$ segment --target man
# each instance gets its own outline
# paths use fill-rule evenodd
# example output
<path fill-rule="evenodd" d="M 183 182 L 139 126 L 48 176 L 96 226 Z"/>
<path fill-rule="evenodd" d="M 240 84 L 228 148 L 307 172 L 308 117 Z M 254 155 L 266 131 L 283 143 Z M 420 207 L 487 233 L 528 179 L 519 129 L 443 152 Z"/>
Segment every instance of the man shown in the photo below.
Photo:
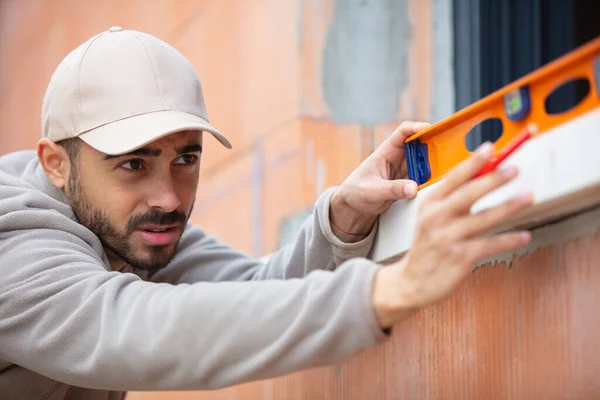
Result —
<path fill-rule="evenodd" d="M 234 250 L 187 223 L 197 191 L 202 144 L 207 131 L 228 148 L 231 143 L 207 121 L 199 80 L 189 62 L 171 46 L 149 35 L 115 27 L 90 39 L 63 59 L 50 82 L 42 108 L 43 135 L 36 152 L 19 152 L 0 157 L 0 399 L 122 399 L 126 390 L 211 389 L 341 361 L 360 350 L 385 340 L 392 326 L 419 309 L 447 297 L 469 273 L 476 260 L 528 244 L 528 232 L 511 232 L 484 238 L 478 236 L 532 202 L 528 194 L 473 216 L 468 211 L 475 200 L 517 176 L 514 167 L 472 179 L 492 153 L 488 143 L 459 166 L 425 199 L 419 214 L 412 250 L 400 261 L 384 269 L 367 259 L 377 226 L 377 218 L 393 201 L 416 196 L 416 184 L 405 179 L 404 138 L 428 126 L 422 123 L 404 123 L 339 186 L 326 191 L 316 202 L 313 216 L 305 223 L 296 242 L 261 262 Z"/>

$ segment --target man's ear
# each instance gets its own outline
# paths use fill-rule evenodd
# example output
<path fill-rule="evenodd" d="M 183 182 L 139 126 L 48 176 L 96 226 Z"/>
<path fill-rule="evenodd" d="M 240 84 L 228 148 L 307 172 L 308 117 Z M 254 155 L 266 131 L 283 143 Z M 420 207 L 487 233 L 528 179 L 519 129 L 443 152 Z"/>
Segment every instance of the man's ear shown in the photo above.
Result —
<path fill-rule="evenodd" d="M 71 167 L 69 156 L 63 147 L 58 144 L 53 142 L 47 138 L 42 138 L 37 145 L 37 154 L 41 165 L 45 173 L 53 184 L 59 189 L 63 189 L 67 184 Z"/>

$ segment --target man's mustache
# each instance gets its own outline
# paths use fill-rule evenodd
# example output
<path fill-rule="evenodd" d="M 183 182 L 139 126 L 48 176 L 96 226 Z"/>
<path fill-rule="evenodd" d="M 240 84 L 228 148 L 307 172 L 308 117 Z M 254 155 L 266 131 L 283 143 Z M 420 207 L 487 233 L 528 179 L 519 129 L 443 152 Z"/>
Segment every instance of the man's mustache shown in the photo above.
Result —
<path fill-rule="evenodd" d="M 185 224 L 187 218 L 185 213 L 179 210 L 176 210 L 170 213 L 164 213 L 155 209 L 148 210 L 148 212 L 132 217 L 128 223 L 127 228 L 129 234 L 141 226 L 146 225 L 170 225 L 177 224 L 181 225 Z"/>

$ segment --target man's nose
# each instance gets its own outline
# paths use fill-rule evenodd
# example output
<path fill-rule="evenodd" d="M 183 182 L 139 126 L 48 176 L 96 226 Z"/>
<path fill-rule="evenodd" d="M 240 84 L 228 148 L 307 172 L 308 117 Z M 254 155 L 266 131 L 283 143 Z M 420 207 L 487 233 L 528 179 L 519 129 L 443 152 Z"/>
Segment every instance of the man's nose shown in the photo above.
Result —
<path fill-rule="evenodd" d="M 177 210 L 181 203 L 181 200 L 174 186 L 172 179 L 162 179 L 159 181 L 153 182 L 151 187 L 149 190 L 148 207 L 160 209 L 165 212 L 171 212 Z"/>

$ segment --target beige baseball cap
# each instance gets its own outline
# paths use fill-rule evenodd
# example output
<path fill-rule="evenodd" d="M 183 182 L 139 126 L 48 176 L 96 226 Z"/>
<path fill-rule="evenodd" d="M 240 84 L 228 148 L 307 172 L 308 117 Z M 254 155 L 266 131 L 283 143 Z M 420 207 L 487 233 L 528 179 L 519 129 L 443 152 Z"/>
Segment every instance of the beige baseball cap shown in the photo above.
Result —
<path fill-rule="evenodd" d="M 43 136 L 55 142 L 69 138 L 78 137 L 100 152 L 111 155 L 128 153 L 162 137 L 185 130 L 208 131 L 227 148 L 233 147 L 227 138 L 208 122 L 200 81 L 190 62 L 178 51 L 166 43 L 148 34 L 113 26 L 107 31 L 93 37 L 68 54 L 60 64 L 51 79 L 45 95 L 42 107 L 42 124 Z"/>

